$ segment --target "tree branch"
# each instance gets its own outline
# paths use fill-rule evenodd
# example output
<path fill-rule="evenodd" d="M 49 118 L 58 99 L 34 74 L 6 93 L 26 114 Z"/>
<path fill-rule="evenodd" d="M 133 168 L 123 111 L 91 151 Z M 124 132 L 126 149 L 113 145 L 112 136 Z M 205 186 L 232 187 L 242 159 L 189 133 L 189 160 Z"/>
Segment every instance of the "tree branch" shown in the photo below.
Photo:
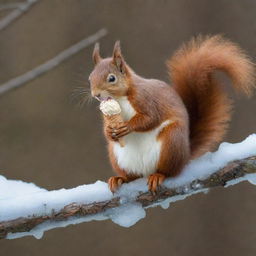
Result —
<path fill-rule="evenodd" d="M 0 222 L 0 238 L 6 238 L 8 233 L 12 233 L 28 232 L 32 230 L 40 224 L 48 222 L 48 223 L 59 222 L 66 222 L 73 217 L 81 218 L 85 216 L 90 216 L 106 212 L 111 209 L 133 203 L 139 203 L 144 208 L 160 204 L 167 200 L 171 201 L 175 201 L 174 198 L 181 197 L 175 200 L 185 199 L 184 198 L 198 192 L 202 192 L 208 189 L 218 186 L 225 186 L 230 183 L 235 184 L 247 179 L 248 174 L 256 173 L 256 156 L 255 156 L 231 162 L 224 167 L 203 180 L 196 179 L 189 184 L 175 188 L 161 187 L 159 191 L 155 194 L 148 192 L 139 193 L 132 201 L 124 202 L 123 203 L 120 196 L 115 196 L 110 200 L 109 200 L 87 204 L 82 204 L 72 203 L 67 205 L 58 212 L 54 212 L 50 215 L 34 216 L 27 218 L 23 217 L 11 220 Z"/>
<path fill-rule="evenodd" d="M 10 91 L 18 88 L 30 81 L 36 78 L 50 70 L 54 68 L 69 58 L 83 49 L 91 45 L 96 42 L 107 34 L 107 30 L 103 28 L 94 34 L 86 38 L 75 44 L 63 51 L 53 58 L 42 64 L 22 75 L 12 79 L 1 85 L 0 86 L 0 97 L 6 93 Z"/>
<path fill-rule="evenodd" d="M 17 8 L 22 9 L 25 3 L 26 5 L 26 2 L 17 2 L 15 3 L 11 3 L 1 4 L 0 7 L 0 11 L 3 10 L 15 9 Z"/>
<path fill-rule="evenodd" d="M 7 15 L 1 20 L 0 21 L 0 31 L 4 29 L 13 22 L 24 14 L 35 4 L 40 0 L 28 0 L 24 3 L 16 3 L 5 5 L 0 6 L 2 10 L 3 9 L 14 8 L 15 4 L 16 5 L 16 9 L 11 12 Z"/>

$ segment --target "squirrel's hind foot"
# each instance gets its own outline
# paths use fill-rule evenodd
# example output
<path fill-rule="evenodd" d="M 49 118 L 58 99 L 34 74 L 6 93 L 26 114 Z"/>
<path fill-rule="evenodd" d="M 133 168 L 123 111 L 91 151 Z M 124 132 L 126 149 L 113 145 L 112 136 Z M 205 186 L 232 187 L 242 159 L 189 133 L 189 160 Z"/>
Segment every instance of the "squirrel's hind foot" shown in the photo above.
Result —
<path fill-rule="evenodd" d="M 109 188 L 110 189 L 112 193 L 116 192 L 117 190 L 122 184 L 127 182 L 127 178 L 122 176 L 112 176 L 114 177 L 110 177 L 108 180 L 108 184 Z"/>
<path fill-rule="evenodd" d="M 156 193 L 156 192 L 158 188 L 164 181 L 166 177 L 164 174 L 158 173 L 153 173 L 155 174 L 151 174 L 148 178 L 148 182 L 147 183 L 149 191 L 154 192 L 152 193 Z"/>

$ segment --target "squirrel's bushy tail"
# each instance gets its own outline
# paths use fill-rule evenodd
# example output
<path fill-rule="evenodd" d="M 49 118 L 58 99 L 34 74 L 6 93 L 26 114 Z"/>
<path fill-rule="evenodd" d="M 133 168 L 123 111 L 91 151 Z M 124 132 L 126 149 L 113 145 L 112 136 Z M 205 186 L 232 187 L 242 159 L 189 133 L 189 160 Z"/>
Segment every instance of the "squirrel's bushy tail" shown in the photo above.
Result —
<path fill-rule="evenodd" d="M 254 83 L 254 66 L 245 53 L 235 44 L 218 35 L 210 37 L 198 37 L 193 39 L 187 44 L 181 47 L 168 62 L 168 66 L 171 77 L 174 84 L 174 88 L 183 100 L 188 112 L 190 120 L 190 137 L 192 158 L 199 156 L 212 149 L 216 144 L 220 142 L 227 128 L 227 125 L 230 119 L 232 105 L 225 92 L 218 81 L 213 76 L 215 71 L 224 71 L 231 79 L 235 88 L 236 89 L 250 96 Z"/>

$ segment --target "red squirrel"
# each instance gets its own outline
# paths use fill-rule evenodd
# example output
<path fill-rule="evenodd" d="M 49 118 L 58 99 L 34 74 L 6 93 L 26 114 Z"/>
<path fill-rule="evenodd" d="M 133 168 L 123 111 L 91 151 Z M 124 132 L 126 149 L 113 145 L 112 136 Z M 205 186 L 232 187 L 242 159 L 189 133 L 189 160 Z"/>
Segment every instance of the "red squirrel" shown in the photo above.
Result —
<path fill-rule="evenodd" d="M 254 86 L 254 65 L 243 51 L 237 45 L 218 35 L 210 37 L 198 37 L 193 39 L 178 50 L 167 63 L 168 69 L 173 85 L 171 86 L 162 81 L 154 79 L 147 79 L 137 75 L 125 61 L 122 55 L 119 40 L 115 43 L 112 57 L 102 59 L 99 52 L 99 44 L 96 43 L 93 53 L 94 69 L 89 77 L 92 96 L 101 101 L 111 98 L 116 100 L 120 105 L 123 122 L 115 123 L 109 123 L 104 118 L 104 133 L 108 143 L 108 151 L 111 164 L 117 175 L 108 180 L 110 191 L 115 192 L 121 184 L 142 177 L 147 177 L 149 190 L 155 193 L 166 177 L 173 177 L 179 174 L 189 161 L 213 149 L 221 140 L 225 134 L 230 117 L 232 104 L 219 82 L 214 76 L 215 71 L 223 71 L 230 77 L 235 89 L 246 94 L 250 95 Z M 123 138 L 125 146 L 121 147 L 118 142 L 118 138 Z"/>

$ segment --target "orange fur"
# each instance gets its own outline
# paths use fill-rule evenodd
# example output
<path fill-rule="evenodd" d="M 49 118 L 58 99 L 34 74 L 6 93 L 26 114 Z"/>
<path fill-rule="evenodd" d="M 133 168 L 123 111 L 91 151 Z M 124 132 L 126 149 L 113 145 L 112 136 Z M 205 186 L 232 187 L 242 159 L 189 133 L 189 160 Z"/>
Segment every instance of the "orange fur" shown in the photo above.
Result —
<path fill-rule="evenodd" d="M 255 79 L 254 74 L 255 70 L 253 65 L 245 53 L 235 44 L 217 35 L 212 37 L 206 37 L 204 38 L 200 36 L 192 40 L 186 45 L 182 46 L 174 55 L 168 63 L 170 75 L 174 84 L 174 88 L 182 99 L 188 111 L 190 120 L 190 133 L 191 153 L 193 158 L 199 156 L 208 151 L 212 150 L 214 146 L 220 142 L 226 131 L 230 117 L 230 111 L 232 107 L 231 102 L 221 87 L 220 83 L 213 76 L 216 70 L 225 72 L 231 79 L 236 90 L 244 93 L 250 95 L 254 86 Z"/>
<path fill-rule="evenodd" d="M 166 176 L 175 176 L 179 174 L 190 157 L 189 141 L 187 136 L 188 132 L 185 126 L 180 125 L 177 121 L 176 123 L 170 125 L 163 129 L 163 130 L 159 135 L 159 140 L 161 140 L 163 145 L 161 149 L 160 158 L 157 167 L 157 172 L 165 175 Z"/>

